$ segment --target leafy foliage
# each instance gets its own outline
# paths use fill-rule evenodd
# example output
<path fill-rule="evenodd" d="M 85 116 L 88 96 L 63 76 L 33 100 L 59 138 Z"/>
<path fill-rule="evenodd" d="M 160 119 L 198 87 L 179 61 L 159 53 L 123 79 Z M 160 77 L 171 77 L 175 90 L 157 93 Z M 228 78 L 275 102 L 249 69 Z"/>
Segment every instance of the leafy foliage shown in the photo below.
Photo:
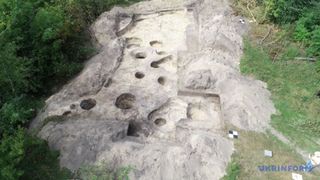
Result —
<path fill-rule="evenodd" d="M 49 180 L 66 179 L 70 179 L 72 176 L 71 172 L 64 168 L 60 168 L 58 159 L 59 153 L 55 151 L 50 150 L 46 142 L 43 140 L 38 139 L 26 134 L 24 142 L 24 157 L 18 165 L 17 168 L 22 170 L 23 173 L 20 179 L 29 180 L 42 180 L 44 179 Z"/>
<path fill-rule="evenodd" d="M 264 0 L 266 1 L 258 0 L 234 0 L 234 4 L 236 12 L 253 19 L 257 24 L 253 24 L 251 25 L 256 26 L 255 30 L 251 31 L 250 34 L 255 34 L 264 37 L 264 34 L 258 34 L 263 32 L 259 31 L 259 27 L 267 26 L 270 21 L 279 25 L 270 29 L 270 30 L 279 28 L 287 30 L 290 35 L 286 37 L 286 40 L 293 41 L 293 40 L 301 44 L 301 46 L 306 48 L 309 56 L 314 56 L 318 57 L 318 42 L 317 31 L 320 25 L 320 2 L 313 0 L 307 0 L 303 1 L 299 0 Z M 272 33 L 265 32 L 266 38 L 270 37 L 274 34 L 270 31 Z M 282 39 L 274 39 L 275 41 L 269 43 L 274 43 Z"/>
<path fill-rule="evenodd" d="M 240 171 L 241 167 L 239 163 L 234 160 L 232 160 L 229 164 L 227 170 L 227 175 L 226 175 L 221 179 L 226 180 L 237 180 L 240 173 Z"/>
<path fill-rule="evenodd" d="M 97 16 L 115 4 L 127 4 L 137 0 L 58 0 L 54 1 L 50 0 L 0 0 L 0 97 L 0 179 L 67 179 L 70 174 L 64 170 L 60 170 L 57 159 L 58 153 L 49 150 L 46 143 L 31 136 L 24 132 L 24 128 L 28 125 L 29 121 L 33 118 L 37 110 L 42 104 L 39 103 L 40 99 L 52 93 L 54 86 L 61 85 L 82 69 L 82 62 L 92 55 L 95 51 L 90 41 L 88 27 Z"/>
<path fill-rule="evenodd" d="M 58 179 L 67 179 L 71 177 L 70 172 L 65 169 L 60 169 L 59 164 L 57 158 L 59 154 L 54 151 L 50 151 L 45 141 L 32 137 L 25 133 L 23 129 L 19 128 L 12 136 L 4 135 L 0 144 L 0 165 L 1 169 L 0 174 L 0 179 L 6 179 L 10 180 L 19 179 L 34 180 L 51 179 L 53 180 Z"/>
<path fill-rule="evenodd" d="M 312 40 L 310 42 L 308 50 L 309 54 L 311 54 L 315 56 L 320 57 L 320 25 L 315 27 L 315 31 L 314 29 L 311 34 L 311 38 Z"/>
<path fill-rule="evenodd" d="M 4 101 L 24 92 L 25 92 L 25 90 L 31 88 L 32 85 L 28 83 L 28 78 L 30 78 L 30 64 L 26 59 L 19 57 L 16 56 L 16 48 L 14 44 L 11 43 L 0 45 L 0 58 L 1 56 L 0 65 L 0 105 L 2 104 L 1 100 Z"/>
<path fill-rule="evenodd" d="M 23 131 L 20 129 L 16 131 L 16 133 L 12 136 L 8 136 L 5 134 L 2 138 L 1 142 L 0 143 L 0 168 L 1 166 L 0 175 L 0 179 L 4 179 L 13 180 L 19 178 L 23 173 L 24 172 L 20 169 L 16 168 L 18 165 L 22 160 L 24 156 L 24 135 Z"/>
<path fill-rule="evenodd" d="M 40 103 L 36 101 L 27 98 L 23 96 L 12 99 L 12 100 L 5 103 L 0 109 L 0 132 L 8 134 L 12 134 L 20 127 L 24 127 L 30 118 L 31 119 L 35 114 L 35 107 L 39 106 Z"/>
<path fill-rule="evenodd" d="M 277 23 L 282 25 L 287 24 L 294 24 L 294 28 L 293 39 L 297 42 L 301 43 L 306 49 L 307 55 L 313 57 L 320 59 L 320 2 L 311 0 L 302 1 L 298 0 L 266 0 L 265 4 L 268 14 L 271 20 Z M 319 62 L 318 64 L 318 69 L 320 69 Z"/>
<path fill-rule="evenodd" d="M 283 24 L 292 22 L 298 19 L 303 13 L 306 9 L 307 8 L 311 6 L 313 2 L 312 0 L 302 0 L 304 1 L 298 0 L 266 0 L 265 3 L 266 9 L 268 10 L 269 16 L 271 19 L 278 23 Z"/>
<path fill-rule="evenodd" d="M 308 19 L 302 18 L 297 22 L 297 23 L 294 34 L 294 38 L 295 40 L 300 41 L 304 43 L 308 43 L 307 42 L 310 37 L 310 33 L 309 31 L 305 26 L 305 21 Z"/>

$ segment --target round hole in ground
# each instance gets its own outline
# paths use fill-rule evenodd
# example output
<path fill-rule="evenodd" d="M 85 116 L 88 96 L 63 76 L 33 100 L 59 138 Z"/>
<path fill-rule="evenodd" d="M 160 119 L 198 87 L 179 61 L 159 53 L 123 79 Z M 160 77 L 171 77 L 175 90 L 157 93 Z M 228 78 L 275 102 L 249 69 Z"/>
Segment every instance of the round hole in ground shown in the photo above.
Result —
<path fill-rule="evenodd" d="M 150 46 L 155 47 L 161 47 L 162 46 L 162 42 L 155 40 L 154 41 L 150 41 Z"/>
<path fill-rule="evenodd" d="M 134 95 L 129 93 L 124 93 L 117 97 L 115 104 L 116 107 L 120 109 L 130 109 L 132 108 L 134 104 L 136 99 Z"/>
<path fill-rule="evenodd" d="M 126 48 L 130 49 L 133 48 L 137 48 L 141 46 L 137 44 L 128 44 L 126 47 Z"/>
<path fill-rule="evenodd" d="M 139 52 L 135 54 L 135 57 L 138 59 L 145 59 L 147 57 L 146 53 L 143 52 Z"/>
<path fill-rule="evenodd" d="M 159 63 L 155 61 L 151 63 L 150 66 L 154 68 L 159 68 Z"/>
<path fill-rule="evenodd" d="M 89 110 L 96 106 L 96 100 L 94 99 L 89 98 L 91 99 L 86 99 L 81 101 L 80 106 L 81 108 L 85 110 Z"/>
<path fill-rule="evenodd" d="M 141 72 L 137 72 L 136 71 L 135 76 L 137 79 L 141 79 L 144 78 L 145 74 Z"/>
<path fill-rule="evenodd" d="M 71 104 L 70 107 L 70 109 L 75 109 L 76 107 L 76 105 L 75 104 Z"/>
<path fill-rule="evenodd" d="M 105 83 L 104 87 L 107 88 L 112 84 L 112 79 L 110 77 L 107 82 L 108 83 Z"/>
<path fill-rule="evenodd" d="M 65 116 L 69 116 L 67 115 L 71 114 L 71 111 L 66 111 L 61 115 Z"/>
<path fill-rule="evenodd" d="M 153 122 L 158 126 L 162 126 L 166 124 L 166 120 L 162 118 L 158 118 Z"/>
<path fill-rule="evenodd" d="M 167 53 L 163 51 L 157 51 L 155 52 L 159 55 L 165 55 Z"/>
<path fill-rule="evenodd" d="M 135 37 L 128 37 L 125 39 L 127 44 L 141 44 L 142 43 L 142 39 Z"/>
<path fill-rule="evenodd" d="M 165 78 L 163 77 L 159 77 L 158 79 L 158 83 L 162 85 L 166 84 L 165 83 Z"/>

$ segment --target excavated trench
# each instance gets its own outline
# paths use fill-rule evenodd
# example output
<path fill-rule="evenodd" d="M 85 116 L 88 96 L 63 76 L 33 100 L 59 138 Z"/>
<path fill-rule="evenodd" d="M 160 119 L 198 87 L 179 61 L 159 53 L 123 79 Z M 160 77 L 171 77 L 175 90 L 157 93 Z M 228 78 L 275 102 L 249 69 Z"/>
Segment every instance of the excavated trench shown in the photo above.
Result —
<path fill-rule="evenodd" d="M 188 46 L 187 42 L 190 41 L 187 29 L 196 29 L 195 22 L 192 9 L 169 10 L 166 12 L 157 12 L 146 14 L 135 15 L 130 23 L 125 19 L 128 24 L 130 24 L 130 28 L 121 31 L 121 37 L 126 41 L 123 59 L 120 66 L 113 76 L 114 79 L 120 79 L 121 76 L 128 77 L 120 83 L 124 86 L 133 82 L 141 88 L 148 86 L 157 86 L 159 91 L 168 95 L 166 104 L 172 98 L 176 98 L 187 104 L 184 111 L 187 113 L 178 118 L 189 118 L 188 125 L 197 127 L 206 128 L 212 131 L 218 131 L 224 128 L 221 112 L 220 98 L 218 94 L 207 93 L 200 90 L 180 91 L 178 85 L 179 77 L 178 73 L 179 69 L 179 60 L 182 61 L 178 54 L 190 51 L 189 48 L 195 48 Z M 147 119 L 160 129 L 160 133 L 154 128 L 149 130 L 162 137 L 165 136 L 161 129 L 166 129 L 166 125 L 175 126 L 171 123 L 178 120 L 175 114 L 173 117 L 167 116 L 172 112 L 158 113 L 156 117 L 152 114 L 162 108 L 150 109 L 152 111 L 148 115 L 149 119 Z M 134 102 L 136 96 L 140 94 L 131 94 L 127 92 L 117 97 L 115 104 L 118 109 L 130 109 L 135 106 L 139 106 L 138 101 Z M 128 128 L 128 132 L 132 132 L 132 122 Z M 132 71 L 137 71 L 133 77 Z M 158 87 L 158 84 L 164 87 Z M 135 132 L 138 133 L 137 127 Z"/>
<path fill-rule="evenodd" d="M 124 57 L 122 63 L 119 68 L 121 74 L 115 74 L 114 78 L 117 78 L 117 75 L 121 76 L 125 73 L 130 73 L 131 69 L 126 72 L 124 71 L 129 67 L 138 67 L 139 72 L 135 73 L 135 77 L 138 79 L 143 79 L 144 82 L 136 82 L 140 84 L 142 83 L 151 86 L 156 86 L 156 81 L 160 84 L 168 87 L 165 89 L 160 86 L 159 91 L 171 91 L 169 94 L 181 96 L 189 105 L 191 107 L 195 104 L 201 104 L 201 100 L 205 97 L 214 98 L 212 99 L 219 98 L 219 96 L 200 92 L 178 92 L 179 90 L 178 86 L 179 76 L 176 76 L 179 70 L 178 67 L 179 54 L 188 51 L 187 40 L 188 37 L 186 29 L 189 28 L 193 28 L 195 22 L 192 9 L 184 9 L 180 10 L 167 10 L 167 12 L 162 12 L 150 13 L 146 15 L 141 14 L 134 17 L 139 20 L 132 22 L 130 28 L 126 28 L 126 32 L 122 31 L 122 36 L 126 41 L 126 48 L 124 51 Z M 220 107 L 220 101 L 213 101 L 210 101 L 211 111 L 219 114 L 221 113 L 219 109 L 214 107 Z M 153 121 L 158 126 L 162 126 L 166 124 L 167 120 L 162 118 L 158 118 Z M 216 120 L 215 116 L 206 120 L 213 121 L 222 122 L 220 114 Z M 157 80 L 147 77 L 149 76 L 158 77 Z M 198 120 L 194 114 L 192 120 Z M 170 84 L 165 82 L 169 80 Z M 153 68 L 157 68 L 156 72 Z M 122 82 L 126 84 L 130 82 Z M 128 81 L 132 81 L 129 78 Z"/>
<path fill-rule="evenodd" d="M 238 21 L 233 17 L 227 1 L 197 1 L 187 3 L 181 0 L 169 1 L 154 0 L 140 3 L 124 9 L 116 8 L 101 15 L 93 25 L 92 29 L 97 41 L 102 48 L 100 53 L 89 61 L 82 73 L 59 92 L 46 101 L 46 107 L 31 124 L 31 128 L 40 128 L 38 136 L 48 141 L 51 148 L 61 151 L 60 164 L 74 171 L 83 165 L 105 162 L 115 168 L 129 165 L 134 167 L 129 179 L 219 179 L 225 174 L 225 170 L 233 151 L 233 144 L 226 136 L 226 124 L 230 123 L 240 128 L 261 131 L 267 126 L 270 115 L 275 111 L 269 99 L 269 95 L 262 82 L 242 77 L 237 68 L 241 53 L 242 44 Z M 48 122 L 46 118 L 63 115 L 66 121 Z"/>

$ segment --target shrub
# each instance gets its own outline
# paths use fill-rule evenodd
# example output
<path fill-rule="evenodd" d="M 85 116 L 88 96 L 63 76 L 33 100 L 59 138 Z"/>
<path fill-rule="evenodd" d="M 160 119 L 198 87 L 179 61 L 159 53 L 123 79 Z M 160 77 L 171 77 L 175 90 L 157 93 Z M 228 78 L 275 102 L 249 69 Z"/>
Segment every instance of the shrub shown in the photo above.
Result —
<path fill-rule="evenodd" d="M 35 108 L 40 106 L 41 102 L 33 100 L 24 96 L 20 96 L 20 97 L 15 98 L 10 101 L 6 102 L 0 109 L 0 131 L 1 133 L 12 134 L 20 127 L 24 127 L 29 121 L 30 119 L 34 117 L 36 110 Z"/>
<path fill-rule="evenodd" d="M 272 20 L 280 24 L 284 24 L 293 22 L 300 18 L 303 13 L 308 7 L 312 6 L 313 0 L 302 0 L 304 1 L 298 0 L 266 0 L 265 3 L 266 8 L 271 19 Z"/>
<path fill-rule="evenodd" d="M 307 49 L 309 54 L 319 57 L 320 57 L 320 25 L 318 26 L 316 26 L 314 31 L 312 31 L 311 36 L 311 41 L 310 41 L 308 49 Z"/>
<path fill-rule="evenodd" d="M 19 164 L 18 164 L 17 168 L 23 172 L 20 179 L 29 180 L 44 180 L 42 179 L 51 180 L 58 180 L 71 179 L 72 175 L 70 171 L 64 168 L 60 168 L 59 163 L 59 158 L 58 160 L 59 155 L 58 151 L 50 150 L 48 146 L 46 141 L 33 137 L 29 135 L 25 134 L 24 145 L 24 154 L 23 158 Z"/>
<path fill-rule="evenodd" d="M 294 39 L 298 41 L 304 42 L 304 44 L 305 42 L 306 44 L 310 37 L 310 33 L 309 31 L 305 26 L 306 22 L 306 18 L 301 18 L 301 20 L 300 18 L 298 22 L 297 20 L 297 23 L 294 34 Z"/>
<path fill-rule="evenodd" d="M 27 59 L 16 56 L 16 52 L 17 46 L 13 43 L 1 44 L 1 36 L 0 39 L 0 58 L 1 56 L 0 63 L 0 107 L 3 103 L 1 100 L 5 101 L 9 99 L 27 91 L 27 89 L 32 89 L 33 87 L 32 83 L 30 83 L 28 79 L 29 79 L 31 75 L 31 71 L 30 64 Z"/>
<path fill-rule="evenodd" d="M 237 180 L 240 173 L 240 170 L 241 168 L 239 163 L 233 160 L 229 163 L 227 170 L 227 176 L 226 174 L 223 178 L 223 180 Z"/>
<path fill-rule="evenodd" d="M 22 170 L 17 168 L 17 167 L 21 162 L 24 156 L 24 133 L 22 129 L 19 129 L 11 136 L 4 134 L 4 135 L 1 140 L 0 145 L 0 179 L 4 179 L 11 180 L 17 179 L 23 174 Z"/>

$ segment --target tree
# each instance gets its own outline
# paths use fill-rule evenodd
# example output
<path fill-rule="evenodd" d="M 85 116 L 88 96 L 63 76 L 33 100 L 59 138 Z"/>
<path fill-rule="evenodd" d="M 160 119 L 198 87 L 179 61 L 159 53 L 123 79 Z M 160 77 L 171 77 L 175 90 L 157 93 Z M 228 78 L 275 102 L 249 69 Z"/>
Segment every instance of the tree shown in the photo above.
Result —
<path fill-rule="evenodd" d="M 21 93 L 25 92 L 26 90 L 31 89 L 33 88 L 32 83 L 30 83 L 28 79 L 30 79 L 30 64 L 26 59 L 22 58 L 16 56 L 16 49 L 15 44 L 11 43 L 8 43 L 1 46 L 1 43 L 0 46 L 0 58 L 1 56 L 0 63 L 0 99 L 9 99 L 10 97 L 14 97 Z"/>
<path fill-rule="evenodd" d="M 17 179 L 23 174 L 23 170 L 17 169 L 18 164 L 22 161 L 24 154 L 24 134 L 22 129 L 18 129 L 15 134 L 11 136 L 9 136 L 5 134 L 2 138 L 0 144 L 0 179 L 13 180 Z"/>
<path fill-rule="evenodd" d="M 313 0 L 266 0 L 265 3 L 269 16 L 272 20 L 280 24 L 284 24 L 288 23 L 293 22 L 299 18 L 303 13 L 305 9 L 311 6 L 313 2 Z"/>

